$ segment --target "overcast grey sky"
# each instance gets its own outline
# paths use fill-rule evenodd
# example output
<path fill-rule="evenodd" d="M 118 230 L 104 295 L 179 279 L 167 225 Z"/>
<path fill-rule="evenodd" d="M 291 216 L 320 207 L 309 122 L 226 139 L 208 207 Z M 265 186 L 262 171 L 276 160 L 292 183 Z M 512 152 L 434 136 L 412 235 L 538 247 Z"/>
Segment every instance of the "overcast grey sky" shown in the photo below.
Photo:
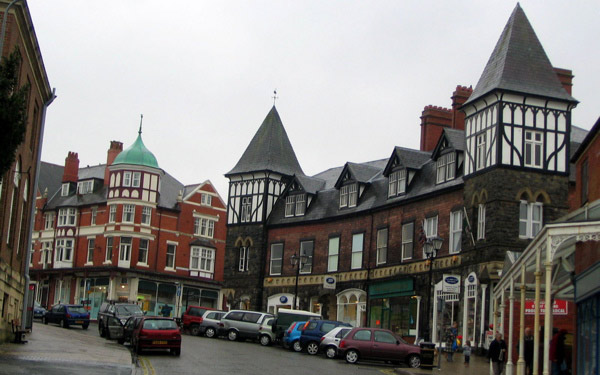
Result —
<path fill-rule="evenodd" d="M 58 97 L 48 110 L 42 160 L 62 165 L 68 151 L 78 152 L 81 166 L 105 163 L 110 140 L 120 140 L 127 148 L 136 138 L 140 113 L 144 113 L 144 143 L 156 155 L 159 166 L 187 185 L 211 179 L 224 199 L 227 195 L 227 180 L 222 176 L 235 165 L 273 104 L 272 91 L 278 89 L 277 108 L 302 167 L 309 176 L 349 161 L 358 162 L 387 158 L 395 146 L 419 148 L 421 110 L 428 104 L 450 107 L 450 96 L 457 85 L 475 85 L 516 3 L 512 1 L 297 1 L 176 1 L 134 0 L 106 1 L 28 0 L 29 5 L 51 86 L 56 88 Z M 573 96 L 581 102 L 573 111 L 573 124 L 589 130 L 599 115 L 600 59 L 599 1 L 520 1 L 553 66 L 574 70 Z"/>

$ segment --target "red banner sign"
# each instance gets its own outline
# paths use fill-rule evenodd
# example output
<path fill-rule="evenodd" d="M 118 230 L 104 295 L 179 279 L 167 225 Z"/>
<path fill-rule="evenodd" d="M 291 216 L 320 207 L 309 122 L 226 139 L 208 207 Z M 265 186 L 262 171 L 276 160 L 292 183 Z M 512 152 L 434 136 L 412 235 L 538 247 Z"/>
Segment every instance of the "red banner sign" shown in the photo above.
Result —
<path fill-rule="evenodd" d="M 565 300 L 555 300 L 553 304 L 553 315 L 568 315 L 568 302 Z M 525 315 L 535 315 L 535 300 L 525 300 Z M 545 314 L 545 301 L 542 300 L 540 303 L 540 314 Z"/>

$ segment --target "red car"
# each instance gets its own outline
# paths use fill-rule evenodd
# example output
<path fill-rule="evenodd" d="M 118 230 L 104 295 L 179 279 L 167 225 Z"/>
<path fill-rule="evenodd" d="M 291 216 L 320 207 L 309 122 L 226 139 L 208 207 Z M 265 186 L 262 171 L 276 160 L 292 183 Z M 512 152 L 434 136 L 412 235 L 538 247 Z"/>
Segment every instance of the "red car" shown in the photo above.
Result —
<path fill-rule="evenodd" d="M 367 359 L 378 360 L 395 363 L 405 362 L 409 367 L 416 368 L 420 367 L 420 347 L 406 343 L 406 342 L 389 330 L 373 328 L 353 328 L 339 344 L 339 354 L 345 358 L 347 362 L 352 364 L 357 363 L 359 359 Z"/>
<path fill-rule="evenodd" d="M 181 352 L 181 337 L 180 330 L 176 322 L 172 318 L 156 317 L 143 317 L 132 333 L 131 342 L 133 349 L 139 354 L 141 351 L 151 349 L 167 349 L 178 357 Z"/>
<path fill-rule="evenodd" d="M 203 322 L 203 314 L 208 310 L 214 310 L 213 308 L 198 306 L 188 306 L 187 310 L 186 310 L 182 316 L 182 323 L 184 330 L 189 330 L 192 335 L 196 336 L 201 333 L 201 326 Z"/>

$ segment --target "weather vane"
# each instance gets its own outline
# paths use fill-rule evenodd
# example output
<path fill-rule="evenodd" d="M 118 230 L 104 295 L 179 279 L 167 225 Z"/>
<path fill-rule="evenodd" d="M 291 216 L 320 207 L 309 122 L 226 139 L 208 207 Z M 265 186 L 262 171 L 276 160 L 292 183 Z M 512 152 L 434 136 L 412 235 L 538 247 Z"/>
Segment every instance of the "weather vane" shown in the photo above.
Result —
<path fill-rule="evenodd" d="M 141 135 L 142 131 L 142 124 L 143 118 L 143 114 L 140 114 L 140 124 L 138 134 Z"/>
<path fill-rule="evenodd" d="M 274 93 L 274 96 L 272 97 L 274 101 L 273 105 L 275 105 L 276 100 L 280 97 L 277 96 L 277 90 L 275 89 L 273 93 Z"/>

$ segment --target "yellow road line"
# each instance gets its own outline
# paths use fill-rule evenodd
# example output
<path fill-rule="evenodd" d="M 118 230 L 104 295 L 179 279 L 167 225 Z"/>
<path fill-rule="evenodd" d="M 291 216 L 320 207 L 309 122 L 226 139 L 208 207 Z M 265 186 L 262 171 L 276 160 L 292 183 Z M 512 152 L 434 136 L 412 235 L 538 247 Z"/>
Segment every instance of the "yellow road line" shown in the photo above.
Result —
<path fill-rule="evenodd" d="M 379 371 L 385 374 L 391 375 L 395 374 L 395 371 L 392 369 L 383 369 Z"/>
<path fill-rule="evenodd" d="M 142 357 L 138 357 L 139 362 L 141 367 L 143 371 L 143 375 L 148 375 L 148 370 L 145 363 L 143 358 Z"/>

